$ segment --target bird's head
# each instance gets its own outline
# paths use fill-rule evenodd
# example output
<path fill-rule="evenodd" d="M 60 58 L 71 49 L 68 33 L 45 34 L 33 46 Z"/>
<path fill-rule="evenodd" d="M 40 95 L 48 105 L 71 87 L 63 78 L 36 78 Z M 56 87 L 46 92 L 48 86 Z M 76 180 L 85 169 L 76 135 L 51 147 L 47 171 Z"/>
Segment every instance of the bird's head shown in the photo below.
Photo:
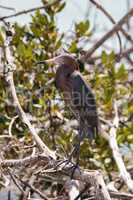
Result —
<path fill-rule="evenodd" d="M 41 63 L 45 63 L 54 65 L 55 73 L 56 73 L 55 77 L 55 81 L 56 87 L 61 88 L 65 87 L 66 85 L 66 83 L 69 78 L 69 77 L 74 71 L 79 70 L 79 65 L 77 61 L 72 55 L 67 54 L 63 54 L 61 55 L 60 55 L 51 59 L 39 62 L 41 65 Z"/>

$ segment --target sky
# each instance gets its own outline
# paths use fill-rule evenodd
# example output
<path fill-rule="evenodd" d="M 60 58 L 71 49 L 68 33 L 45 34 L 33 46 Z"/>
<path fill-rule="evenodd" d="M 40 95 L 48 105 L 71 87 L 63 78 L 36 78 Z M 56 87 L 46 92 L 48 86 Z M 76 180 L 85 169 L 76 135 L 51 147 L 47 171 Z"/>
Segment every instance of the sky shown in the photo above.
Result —
<path fill-rule="evenodd" d="M 57 23 L 60 30 L 61 31 L 66 31 L 70 29 L 74 23 L 76 20 L 76 22 L 82 20 L 87 16 L 92 20 L 96 18 L 96 22 L 100 28 L 101 27 L 103 26 L 108 28 L 111 24 L 101 12 L 96 10 L 95 6 L 90 3 L 89 4 L 89 0 L 67 0 L 67 4 L 65 8 L 62 13 L 57 16 Z M 114 18 L 117 22 L 127 11 L 127 9 L 126 0 L 98 0 L 103 6 Z M 41 6 L 41 0 L 14 0 L 0 0 L 0 5 L 8 6 L 12 7 L 16 9 L 16 12 L 26 9 L 32 8 L 37 6 Z M 30 15 L 23 15 L 18 17 L 10 19 L 10 21 L 14 21 L 14 20 L 18 21 L 23 24 L 29 22 L 30 20 Z M 1 16 L 7 15 L 15 13 L 13 11 L 5 10 L 0 8 L 0 16 Z M 132 6 L 133 8 L 133 0 L 128 0 L 131 8 Z M 91 5 L 91 8 L 88 7 Z M 90 10 L 92 11 L 90 13 L 89 9 Z"/>
<path fill-rule="evenodd" d="M 78 22 L 85 19 L 86 18 L 90 20 L 92 28 L 95 24 L 97 31 L 94 36 L 94 40 L 100 38 L 102 34 L 108 31 L 112 26 L 111 22 L 93 5 L 88 1 L 90 0 L 66 0 L 66 6 L 63 11 L 56 16 L 57 25 L 59 29 L 59 32 L 63 32 L 67 33 L 67 32 L 72 30 L 75 22 Z M 133 6 L 133 0 L 101 0 L 97 0 L 113 17 L 116 21 L 117 22 L 122 16 L 126 14 L 128 10 L 127 1 L 129 2 L 130 8 L 132 8 Z M 9 6 L 15 8 L 16 12 L 28 9 L 42 5 L 40 0 L 0 0 L 0 5 Z M 31 13 L 29 14 L 23 15 L 13 18 L 9 19 L 9 21 L 17 21 L 22 24 L 26 24 L 30 21 L 30 17 Z M 114 46 L 114 50 L 115 50 L 119 49 L 117 37 L 113 37 L 113 39 L 107 41 L 107 43 L 112 49 Z M 0 16 L 4 16 L 15 13 L 14 11 L 5 10 L 1 8 L 0 9 Z M 131 24 L 132 29 L 130 32 L 133 36 L 133 17 L 132 20 Z"/>

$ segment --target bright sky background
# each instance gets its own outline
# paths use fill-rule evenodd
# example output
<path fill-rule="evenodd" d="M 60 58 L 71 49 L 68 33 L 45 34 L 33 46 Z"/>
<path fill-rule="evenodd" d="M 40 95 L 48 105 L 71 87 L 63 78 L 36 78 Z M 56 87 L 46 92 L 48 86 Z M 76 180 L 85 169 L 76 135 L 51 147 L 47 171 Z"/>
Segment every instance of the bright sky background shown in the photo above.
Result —
<path fill-rule="evenodd" d="M 102 35 L 103 35 L 103 31 L 106 32 L 112 27 L 112 25 L 108 19 L 99 11 L 95 7 L 95 6 L 90 3 L 89 0 L 67 0 L 67 4 L 65 8 L 61 13 L 57 15 L 56 20 L 57 18 L 57 23 L 60 32 L 66 32 L 72 30 L 72 28 L 75 22 L 78 22 L 84 19 L 85 19 L 86 15 L 90 20 L 93 27 L 94 23 L 96 27 L 98 31 L 98 35 L 95 34 L 95 38 L 97 38 Z M 113 17 L 117 22 L 127 11 L 128 10 L 126 2 L 128 1 L 130 5 L 130 8 L 133 7 L 133 0 L 97 0 Z M 42 5 L 40 0 L 0 0 L 0 5 L 8 6 L 12 7 L 16 9 L 16 12 L 35 7 L 40 6 Z M 28 23 L 30 20 L 30 14 L 27 15 L 21 15 L 21 16 L 9 19 L 9 21 L 17 21 L 22 24 Z M 117 46 L 118 42 L 117 36 L 116 38 L 115 36 L 115 40 L 108 40 L 108 45 L 113 47 Z M 7 15 L 15 13 L 12 11 L 8 11 L 0 8 L 0 16 L 4 16 Z M 132 29 L 132 35 L 133 33 L 133 17 L 132 19 L 131 25 Z"/>
<path fill-rule="evenodd" d="M 90 1 L 88 0 L 67 0 L 67 5 L 63 12 L 62 13 L 58 15 L 57 21 L 60 28 L 60 30 L 66 31 L 72 27 L 70 26 L 74 23 L 72 22 L 83 20 L 86 14 L 87 15 L 92 19 L 94 20 L 94 13 L 96 9 L 93 5 L 88 3 Z M 108 12 L 109 11 L 116 21 L 118 21 L 127 11 L 127 9 L 126 0 L 98 0 L 105 8 Z M 16 12 L 38 6 L 42 5 L 41 4 L 41 0 L 0 0 L 0 5 L 8 6 L 16 8 Z M 111 25 L 104 15 L 99 11 L 97 14 L 97 22 L 98 26 L 107 26 Z M 22 23 L 22 24 L 26 23 L 30 20 L 30 16 L 24 15 L 14 18 L 12 18 L 13 21 L 16 20 Z M 0 8 L 0 16 L 8 15 L 13 13 L 13 11 L 8 11 Z M 133 0 L 128 0 L 130 3 L 130 7 L 133 7 Z M 88 10 L 90 4 L 91 5 L 93 9 L 91 9 L 91 14 Z"/>

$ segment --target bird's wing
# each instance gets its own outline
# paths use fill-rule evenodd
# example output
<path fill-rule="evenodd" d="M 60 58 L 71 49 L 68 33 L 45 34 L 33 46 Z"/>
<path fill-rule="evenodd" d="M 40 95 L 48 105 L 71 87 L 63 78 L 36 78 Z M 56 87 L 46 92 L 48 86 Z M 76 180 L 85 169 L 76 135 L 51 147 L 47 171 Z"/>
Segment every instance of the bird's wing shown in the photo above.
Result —
<path fill-rule="evenodd" d="M 89 137 L 94 137 L 95 133 L 96 135 L 98 131 L 98 118 L 96 105 L 95 98 L 89 86 L 88 86 L 79 72 L 76 72 L 72 73 L 70 78 L 71 84 L 72 89 L 71 108 L 80 122 L 80 127 L 83 129 L 86 135 L 88 132 Z"/>

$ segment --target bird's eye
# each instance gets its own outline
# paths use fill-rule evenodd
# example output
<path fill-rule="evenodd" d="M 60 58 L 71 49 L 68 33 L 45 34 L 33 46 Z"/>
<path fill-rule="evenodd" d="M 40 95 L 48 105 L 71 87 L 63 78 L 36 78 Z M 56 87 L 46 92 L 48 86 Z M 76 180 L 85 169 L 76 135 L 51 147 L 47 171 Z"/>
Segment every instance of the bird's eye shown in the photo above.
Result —
<path fill-rule="evenodd" d="M 70 77 L 70 73 L 67 73 L 66 76 L 68 79 Z"/>

